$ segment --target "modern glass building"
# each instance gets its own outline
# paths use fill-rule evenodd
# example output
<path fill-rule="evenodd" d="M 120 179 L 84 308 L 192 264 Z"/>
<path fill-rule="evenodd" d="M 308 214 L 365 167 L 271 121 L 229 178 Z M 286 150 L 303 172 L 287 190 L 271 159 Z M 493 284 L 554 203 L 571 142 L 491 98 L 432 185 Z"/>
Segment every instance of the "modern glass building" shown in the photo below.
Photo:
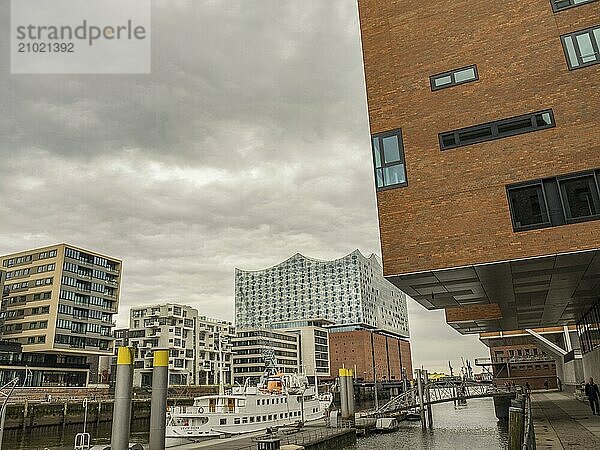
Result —
<path fill-rule="evenodd" d="M 326 320 L 337 325 L 359 325 L 369 329 L 378 329 L 403 337 L 409 337 L 408 319 L 405 294 L 384 278 L 381 263 L 374 254 L 367 258 L 358 249 L 341 258 L 327 261 L 305 257 L 298 253 L 285 261 L 272 267 L 254 271 L 235 269 L 236 327 L 241 328 L 273 328 L 276 323 L 317 319 Z"/>

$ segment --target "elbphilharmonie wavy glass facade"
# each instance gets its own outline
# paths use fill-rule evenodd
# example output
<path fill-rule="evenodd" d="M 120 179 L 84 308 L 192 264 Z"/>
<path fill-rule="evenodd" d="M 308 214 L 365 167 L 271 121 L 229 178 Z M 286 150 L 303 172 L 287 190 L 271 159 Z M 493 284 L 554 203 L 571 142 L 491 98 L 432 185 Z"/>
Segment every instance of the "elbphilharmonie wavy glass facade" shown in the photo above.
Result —
<path fill-rule="evenodd" d="M 367 258 L 358 249 L 339 259 L 328 261 L 313 259 L 297 254 L 285 261 L 267 269 L 252 271 L 236 269 L 235 278 L 236 312 L 236 327 L 241 328 L 272 327 L 275 323 L 315 319 L 325 319 L 337 325 L 361 325 L 369 328 L 378 329 L 405 337 L 409 336 L 408 319 L 405 294 L 384 278 L 381 263 L 374 254 Z"/>

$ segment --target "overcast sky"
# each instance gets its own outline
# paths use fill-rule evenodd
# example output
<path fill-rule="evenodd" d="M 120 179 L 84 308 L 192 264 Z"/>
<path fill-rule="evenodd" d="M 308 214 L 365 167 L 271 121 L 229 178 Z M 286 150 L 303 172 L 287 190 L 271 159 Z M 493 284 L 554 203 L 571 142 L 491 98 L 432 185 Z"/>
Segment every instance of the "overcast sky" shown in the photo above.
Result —
<path fill-rule="evenodd" d="M 358 247 L 365 255 L 380 251 L 356 0 L 197 0 L 156 2 L 153 12 L 152 48 L 152 74 L 106 76 L 10 75 L 8 52 L 8 0 L 0 0 L 0 254 L 61 242 L 67 242 L 121 258 L 124 262 L 119 325 L 125 325 L 129 306 L 170 300 L 192 305 L 208 316 L 233 320 L 234 268 L 257 269 L 272 265 L 298 252 L 317 258 L 338 258 Z M 487 350 L 474 336 L 463 337 L 445 324 L 443 312 L 428 312 L 413 301 L 409 306 L 414 363 L 432 369 L 445 370 L 448 358 L 487 356 Z"/>

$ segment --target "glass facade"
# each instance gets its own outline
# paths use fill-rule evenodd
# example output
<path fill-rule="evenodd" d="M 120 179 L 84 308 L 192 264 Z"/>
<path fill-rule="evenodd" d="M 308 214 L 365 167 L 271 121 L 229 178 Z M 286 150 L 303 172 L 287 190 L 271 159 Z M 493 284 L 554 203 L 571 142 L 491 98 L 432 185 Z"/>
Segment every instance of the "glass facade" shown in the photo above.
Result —
<path fill-rule="evenodd" d="M 600 348 L 600 300 L 587 312 L 577 324 L 577 330 L 581 348 L 582 354 L 588 353 L 596 349 Z"/>

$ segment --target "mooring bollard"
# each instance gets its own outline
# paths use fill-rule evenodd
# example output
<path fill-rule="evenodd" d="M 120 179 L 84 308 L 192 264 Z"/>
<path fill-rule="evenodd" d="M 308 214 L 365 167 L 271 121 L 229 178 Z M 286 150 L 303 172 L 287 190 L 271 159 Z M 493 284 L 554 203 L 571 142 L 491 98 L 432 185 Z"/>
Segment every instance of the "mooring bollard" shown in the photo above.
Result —
<path fill-rule="evenodd" d="M 348 399 L 347 390 L 347 384 L 346 380 L 347 376 L 347 369 L 343 368 L 339 368 L 339 373 L 340 398 L 341 406 L 341 411 L 342 419 L 348 419 L 349 415 Z"/>
<path fill-rule="evenodd" d="M 131 414 L 132 386 L 133 382 L 133 348 L 129 347 L 120 347 L 118 350 L 117 363 L 115 393 L 111 439 L 111 450 L 128 450 L 129 446 L 129 441 Z"/>
<path fill-rule="evenodd" d="M 168 377 L 169 350 L 164 349 L 154 351 L 153 358 L 152 387 L 150 424 L 149 450 L 165 450 L 165 444 L 166 412 L 167 405 Z"/>
<path fill-rule="evenodd" d="M 346 393 L 348 400 L 348 415 L 350 419 L 354 419 L 355 410 L 354 389 L 354 383 L 353 370 L 347 368 L 346 377 Z"/>
<path fill-rule="evenodd" d="M 523 409 L 519 407 L 515 407 L 511 406 L 509 409 L 509 450 L 521 450 L 523 442 L 524 428 L 524 414 Z"/>

